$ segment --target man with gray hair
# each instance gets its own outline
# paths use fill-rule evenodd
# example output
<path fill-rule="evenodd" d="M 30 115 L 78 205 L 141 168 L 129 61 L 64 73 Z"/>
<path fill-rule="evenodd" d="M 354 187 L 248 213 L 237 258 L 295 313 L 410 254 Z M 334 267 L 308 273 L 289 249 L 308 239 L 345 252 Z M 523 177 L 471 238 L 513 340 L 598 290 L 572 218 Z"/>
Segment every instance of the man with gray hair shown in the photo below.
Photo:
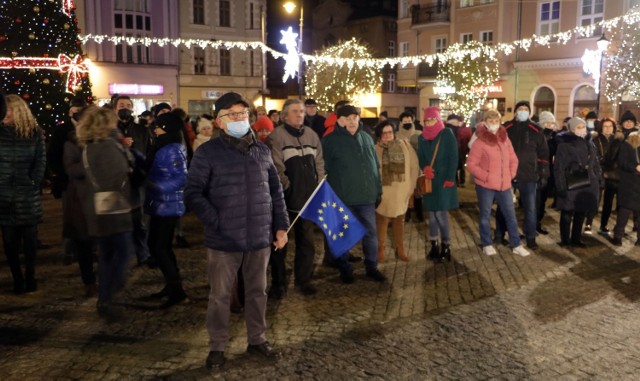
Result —
<path fill-rule="evenodd" d="M 302 100 L 296 99 L 289 99 L 284 104 L 281 114 L 284 124 L 278 127 L 266 138 L 265 143 L 271 149 L 272 157 L 282 184 L 287 208 L 292 222 L 324 176 L 324 163 L 321 144 L 318 135 L 308 126 L 304 126 L 305 110 Z M 295 253 L 294 268 L 295 284 L 304 295 L 312 295 L 316 293 L 316 289 L 311 283 L 315 255 L 314 240 L 314 223 L 305 219 L 298 219 L 293 227 L 295 238 Z M 286 251 L 286 246 L 280 250 L 273 250 L 270 258 L 272 281 L 269 297 L 275 299 L 280 299 L 284 297 L 287 285 L 285 261 Z"/>

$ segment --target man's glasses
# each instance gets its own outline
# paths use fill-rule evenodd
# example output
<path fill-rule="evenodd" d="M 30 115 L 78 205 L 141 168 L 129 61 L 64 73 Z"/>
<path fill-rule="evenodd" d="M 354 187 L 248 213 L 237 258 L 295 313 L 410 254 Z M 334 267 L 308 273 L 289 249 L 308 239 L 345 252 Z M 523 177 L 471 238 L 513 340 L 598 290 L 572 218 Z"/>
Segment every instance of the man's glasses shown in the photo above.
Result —
<path fill-rule="evenodd" d="M 231 112 L 223 115 L 219 115 L 220 118 L 227 116 L 228 117 L 231 119 L 236 119 L 243 118 L 248 116 L 249 112 L 248 110 L 244 110 L 246 111 L 235 112 Z"/>

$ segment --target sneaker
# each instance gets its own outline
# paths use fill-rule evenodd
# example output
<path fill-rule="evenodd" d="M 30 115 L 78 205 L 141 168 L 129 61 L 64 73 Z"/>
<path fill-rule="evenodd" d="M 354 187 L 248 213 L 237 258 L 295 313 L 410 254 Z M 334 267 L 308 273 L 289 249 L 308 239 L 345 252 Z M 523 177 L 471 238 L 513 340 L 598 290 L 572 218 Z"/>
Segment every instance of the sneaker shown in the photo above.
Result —
<path fill-rule="evenodd" d="M 225 362 L 224 352 L 222 351 L 210 351 L 207 357 L 206 362 L 205 364 L 207 369 L 220 369 L 224 366 Z"/>
<path fill-rule="evenodd" d="M 251 354 L 258 354 L 269 360 L 277 360 L 281 358 L 283 354 L 279 350 L 274 348 L 267 340 L 263 343 L 258 345 L 248 345 L 247 352 Z"/>
<path fill-rule="evenodd" d="M 516 247 L 512 250 L 514 254 L 524 257 L 530 255 L 530 253 L 522 244 Z"/>
<path fill-rule="evenodd" d="M 386 276 L 377 269 L 373 269 L 375 270 L 369 270 L 366 272 L 366 276 L 377 282 L 383 282 L 387 280 Z"/>
<path fill-rule="evenodd" d="M 489 256 L 496 255 L 497 253 L 497 252 L 493 245 L 489 245 L 482 248 L 484 254 Z"/>
<path fill-rule="evenodd" d="M 609 236 L 610 231 L 606 226 L 604 227 L 600 227 L 599 231 L 597 232 L 601 235 L 605 236 Z"/>
<path fill-rule="evenodd" d="M 536 232 L 542 235 L 548 235 L 549 233 L 550 232 L 541 226 L 540 226 L 536 228 Z"/>
<path fill-rule="evenodd" d="M 592 232 L 591 225 L 585 225 L 584 231 L 583 234 L 592 235 Z"/>

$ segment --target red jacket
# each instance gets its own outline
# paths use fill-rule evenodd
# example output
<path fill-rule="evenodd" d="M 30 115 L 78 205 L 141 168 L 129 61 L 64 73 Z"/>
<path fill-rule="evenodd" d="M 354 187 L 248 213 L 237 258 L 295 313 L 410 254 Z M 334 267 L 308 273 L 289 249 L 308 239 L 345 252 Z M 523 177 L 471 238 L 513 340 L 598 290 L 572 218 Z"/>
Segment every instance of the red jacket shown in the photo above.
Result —
<path fill-rule="evenodd" d="M 335 125 L 337 121 L 337 115 L 335 112 L 331 112 L 326 119 L 324 124 L 325 128 L 325 132 L 323 136 L 321 137 L 325 137 L 334 131 Z"/>
<path fill-rule="evenodd" d="M 473 144 L 470 150 L 467 161 L 467 167 L 470 173 L 474 176 L 475 184 L 491 190 L 502 191 L 512 188 L 511 181 L 516 177 L 518 166 L 518 159 L 504 127 L 500 126 L 496 134 L 490 133 L 484 124 L 480 124 L 476 131 L 477 139 Z"/>

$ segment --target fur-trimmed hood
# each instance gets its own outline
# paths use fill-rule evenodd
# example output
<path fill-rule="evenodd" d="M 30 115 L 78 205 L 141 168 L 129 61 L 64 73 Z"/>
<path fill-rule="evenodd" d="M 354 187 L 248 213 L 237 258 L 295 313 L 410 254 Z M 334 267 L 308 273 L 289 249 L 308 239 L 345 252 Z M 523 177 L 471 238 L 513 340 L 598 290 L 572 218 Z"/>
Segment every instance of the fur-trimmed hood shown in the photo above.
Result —
<path fill-rule="evenodd" d="M 640 148 L 640 133 L 638 132 L 633 132 L 627 137 L 626 141 L 635 149 L 637 149 L 639 146 Z"/>
<path fill-rule="evenodd" d="M 501 125 L 496 133 L 494 134 L 489 131 L 485 123 L 481 123 L 477 126 L 476 133 L 478 139 L 487 143 L 491 145 L 494 145 L 499 143 L 503 143 L 507 138 L 507 133 L 505 128 Z"/>

